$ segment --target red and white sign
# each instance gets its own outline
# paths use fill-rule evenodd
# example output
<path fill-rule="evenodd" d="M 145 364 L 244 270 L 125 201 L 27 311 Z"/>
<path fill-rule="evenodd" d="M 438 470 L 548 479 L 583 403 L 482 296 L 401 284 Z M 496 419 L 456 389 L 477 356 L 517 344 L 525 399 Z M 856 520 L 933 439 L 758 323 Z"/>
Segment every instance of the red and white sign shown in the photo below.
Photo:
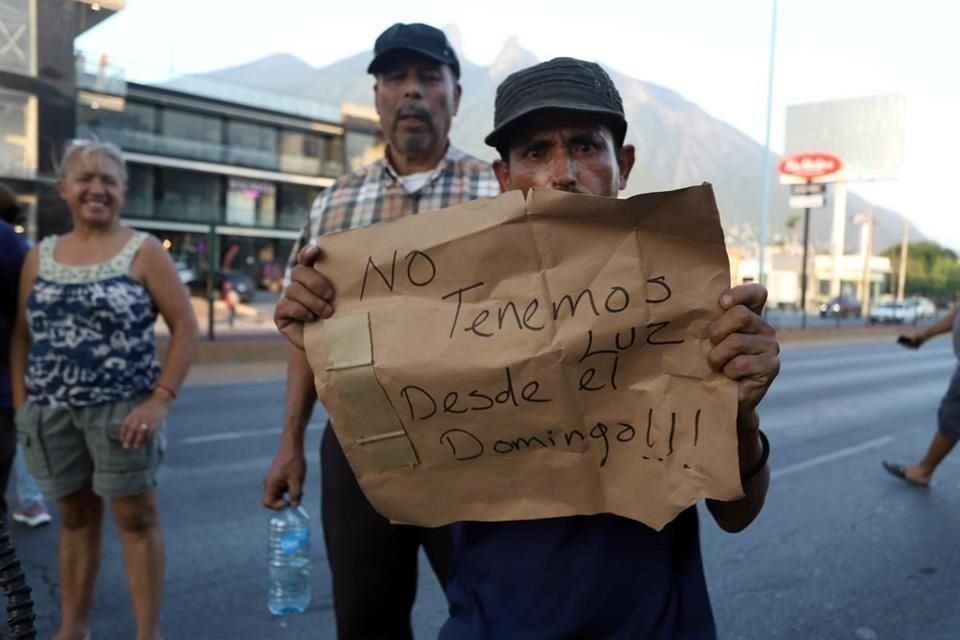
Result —
<path fill-rule="evenodd" d="M 785 157 L 778 166 L 779 173 L 809 179 L 836 173 L 843 167 L 841 160 L 835 156 L 827 153 L 817 152 L 795 154 Z"/>

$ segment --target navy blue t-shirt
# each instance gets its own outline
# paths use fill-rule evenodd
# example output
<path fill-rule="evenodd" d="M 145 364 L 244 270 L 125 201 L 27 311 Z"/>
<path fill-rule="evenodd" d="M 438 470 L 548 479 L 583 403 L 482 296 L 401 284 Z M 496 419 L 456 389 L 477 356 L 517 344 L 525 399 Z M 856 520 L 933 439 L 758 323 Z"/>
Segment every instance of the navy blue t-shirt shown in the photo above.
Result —
<path fill-rule="evenodd" d="M 611 515 L 586 516 L 499 523 L 460 523 L 453 525 L 454 561 L 447 589 L 451 615 L 438 636 L 443 640 L 715 640 L 716 633 L 703 571 L 696 508 L 689 508 L 659 533 L 635 521 Z"/>
<path fill-rule="evenodd" d="M 27 249 L 24 243 L 9 224 L 0 219 L 0 409 L 9 409 L 12 405 L 9 370 L 9 346 L 12 329 L 16 315 L 18 284 L 20 273 Z"/>

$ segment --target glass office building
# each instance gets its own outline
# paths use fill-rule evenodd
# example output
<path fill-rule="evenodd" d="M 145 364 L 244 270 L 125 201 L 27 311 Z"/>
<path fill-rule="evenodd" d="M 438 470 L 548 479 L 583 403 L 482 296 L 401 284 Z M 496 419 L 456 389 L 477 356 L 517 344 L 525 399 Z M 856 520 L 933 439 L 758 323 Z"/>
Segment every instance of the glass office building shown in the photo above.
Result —
<path fill-rule="evenodd" d="M 71 141 L 78 138 L 112 142 L 122 148 L 128 161 L 128 197 L 122 215 L 128 224 L 154 233 L 174 257 L 184 277 L 202 279 L 208 270 L 244 272 L 262 288 L 277 289 L 292 246 L 316 196 L 381 143 L 374 113 L 364 115 L 293 96 L 284 96 L 189 76 L 158 85 L 130 82 L 107 55 L 86 55 L 73 51 L 73 38 L 124 7 L 122 1 L 92 3 L 83 1 L 0 0 L 0 35 L 7 39 L 0 43 L 0 180 L 11 185 L 28 206 L 23 228 L 31 240 L 70 229 L 70 216 L 55 190 L 56 160 Z"/>

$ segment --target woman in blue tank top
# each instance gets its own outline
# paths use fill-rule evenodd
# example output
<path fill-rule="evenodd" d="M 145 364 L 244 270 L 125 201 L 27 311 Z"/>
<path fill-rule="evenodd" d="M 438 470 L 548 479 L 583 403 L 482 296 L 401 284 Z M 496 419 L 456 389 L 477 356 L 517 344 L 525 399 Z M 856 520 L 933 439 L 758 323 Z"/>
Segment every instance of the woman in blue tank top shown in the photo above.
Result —
<path fill-rule="evenodd" d="M 62 159 L 58 190 L 71 212 L 73 229 L 68 235 L 47 237 L 28 253 L 21 275 L 17 317 L 11 344 L 11 379 L 18 440 L 30 469 L 47 499 L 55 500 L 60 516 L 61 625 L 56 639 L 89 638 L 91 604 L 99 557 L 104 500 L 109 500 L 121 539 L 137 624 L 137 638 L 159 638 L 158 617 L 164 573 L 163 543 L 155 499 L 156 471 L 163 457 L 165 417 L 187 373 L 197 338 L 196 320 L 171 258 L 155 238 L 125 226 L 118 217 L 126 194 L 126 167 L 120 150 L 111 144 L 85 142 L 69 146 Z M 158 311 L 170 329 L 170 345 L 163 365 L 157 360 L 154 331 Z"/>

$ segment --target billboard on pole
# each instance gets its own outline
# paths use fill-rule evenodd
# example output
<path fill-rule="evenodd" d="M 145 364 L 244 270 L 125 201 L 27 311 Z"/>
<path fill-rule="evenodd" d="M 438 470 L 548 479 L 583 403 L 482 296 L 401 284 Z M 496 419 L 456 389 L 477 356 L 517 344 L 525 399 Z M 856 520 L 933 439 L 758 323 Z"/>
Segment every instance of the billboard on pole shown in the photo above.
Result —
<path fill-rule="evenodd" d="M 843 165 L 842 171 L 823 177 L 813 178 L 815 182 L 892 180 L 898 178 L 904 155 L 904 131 L 907 107 L 907 98 L 895 95 L 885 95 L 797 105 L 787 107 L 785 149 L 785 155 L 801 154 L 815 150 L 841 158 Z M 781 174 L 781 183 L 794 183 L 803 179 Z"/>

